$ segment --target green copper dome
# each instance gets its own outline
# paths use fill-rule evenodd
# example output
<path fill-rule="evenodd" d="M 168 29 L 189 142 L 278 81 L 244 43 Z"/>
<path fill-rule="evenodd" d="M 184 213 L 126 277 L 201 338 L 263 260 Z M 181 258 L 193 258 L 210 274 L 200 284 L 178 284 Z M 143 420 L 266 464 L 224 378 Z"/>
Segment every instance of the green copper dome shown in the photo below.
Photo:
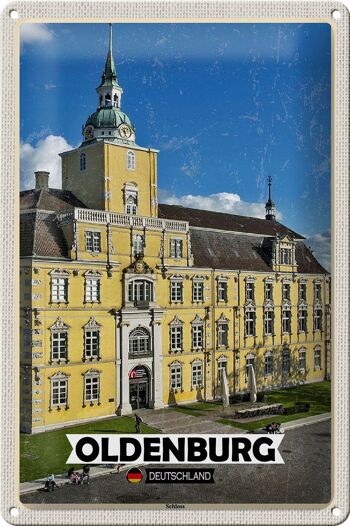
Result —
<path fill-rule="evenodd" d="M 132 124 L 129 118 L 120 108 L 114 107 L 103 108 L 99 108 L 98 110 L 88 117 L 85 126 L 91 125 L 95 128 L 115 128 L 124 123 L 128 124 L 133 130 Z"/>

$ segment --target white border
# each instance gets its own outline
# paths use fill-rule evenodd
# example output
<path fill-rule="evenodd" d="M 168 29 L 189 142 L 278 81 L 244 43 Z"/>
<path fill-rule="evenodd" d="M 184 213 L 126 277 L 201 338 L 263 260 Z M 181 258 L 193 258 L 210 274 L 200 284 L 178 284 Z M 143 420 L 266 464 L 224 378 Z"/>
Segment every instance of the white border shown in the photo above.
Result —
<path fill-rule="evenodd" d="M 119 0 L 77 1 L 21 1 L 2 4 L 1 23 L 2 64 L 1 165 L 0 194 L 1 198 L 0 229 L 3 253 L 0 272 L 2 280 L 1 294 L 2 360 L 1 377 L 2 432 L 1 461 L 2 480 L 1 507 L 3 517 L 12 524 L 164 524 L 316 524 L 341 524 L 349 513 L 349 300 L 349 176 L 348 171 L 349 149 L 349 13 L 342 3 L 330 1 L 279 0 L 274 1 L 226 0 L 219 1 Z M 327 22 L 333 25 L 333 214 L 332 226 L 333 246 L 332 299 L 333 347 L 336 351 L 333 362 L 333 499 L 330 505 L 322 509 L 304 505 L 300 506 L 245 505 L 241 508 L 221 505 L 215 511 L 198 504 L 198 509 L 168 510 L 151 505 L 140 505 L 128 510 L 93 506 L 67 506 L 63 509 L 31 509 L 20 504 L 18 497 L 18 443 L 14 443 L 17 436 L 19 414 L 17 373 L 18 367 L 18 300 L 18 147 L 17 141 L 19 126 L 18 112 L 14 111 L 18 101 L 18 47 L 14 38 L 19 22 L 33 20 L 44 22 L 82 21 L 91 21 L 187 21 L 264 21 Z M 16 22 L 8 16 L 11 9 L 16 9 L 21 16 Z M 341 18 L 335 22 L 330 15 L 335 8 L 341 12 Z M 10 507 L 19 507 L 19 514 L 14 519 L 9 512 Z M 340 516 L 334 516 L 330 510 L 334 507 L 340 508 Z"/>

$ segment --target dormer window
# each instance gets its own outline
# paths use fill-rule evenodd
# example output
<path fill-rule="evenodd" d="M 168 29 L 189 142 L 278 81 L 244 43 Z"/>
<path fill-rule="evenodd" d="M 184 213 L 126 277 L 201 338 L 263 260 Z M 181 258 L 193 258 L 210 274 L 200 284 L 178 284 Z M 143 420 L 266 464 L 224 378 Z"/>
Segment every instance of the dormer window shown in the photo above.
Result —
<path fill-rule="evenodd" d="M 288 248 L 281 248 L 280 251 L 280 263 L 282 264 L 291 265 L 292 263 L 292 250 Z"/>

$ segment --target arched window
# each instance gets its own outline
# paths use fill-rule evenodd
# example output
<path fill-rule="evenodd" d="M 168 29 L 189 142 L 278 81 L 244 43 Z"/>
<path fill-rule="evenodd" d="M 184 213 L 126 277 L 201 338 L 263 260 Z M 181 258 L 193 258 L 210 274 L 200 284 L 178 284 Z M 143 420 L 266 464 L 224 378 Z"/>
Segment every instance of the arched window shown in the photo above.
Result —
<path fill-rule="evenodd" d="M 217 369 L 218 381 L 218 385 L 220 385 L 221 381 L 222 373 L 223 375 L 222 370 L 227 378 L 227 358 L 223 356 L 221 356 L 217 361 Z"/>
<path fill-rule="evenodd" d="M 135 305 L 145 302 L 153 301 L 153 283 L 145 280 L 134 280 L 129 283 L 128 298 L 129 301 L 134 302 Z"/>
<path fill-rule="evenodd" d="M 148 356 L 150 353 L 150 334 L 145 328 L 139 327 L 130 332 L 129 339 L 129 358 L 137 358 L 141 356 Z"/>
<path fill-rule="evenodd" d="M 108 92 L 105 96 L 105 105 L 107 106 L 111 106 L 111 96 Z"/>
<path fill-rule="evenodd" d="M 135 154 L 133 151 L 129 150 L 127 153 L 127 169 L 130 170 L 135 170 L 136 168 L 136 159 Z"/>
<path fill-rule="evenodd" d="M 85 171 L 86 169 L 86 155 L 85 153 L 81 153 L 80 158 L 80 171 Z"/>
<path fill-rule="evenodd" d="M 103 102 L 103 98 L 102 95 L 100 95 L 99 100 L 100 107 L 101 107 Z"/>
<path fill-rule="evenodd" d="M 118 95 L 116 94 L 114 94 L 114 99 L 113 97 L 114 102 L 114 106 L 117 107 L 118 107 Z"/>
<path fill-rule="evenodd" d="M 298 366 L 299 370 L 304 371 L 306 370 L 306 350 L 303 348 L 302 347 L 299 351 L 298 356 Z"/>
<path fill-rule="evenodd" d="M 137 199 L 136 195 L 129 195 L 126 201 L 126 205 L 125 210 L 126 214 L 133 215 L 137 215 Z"/>

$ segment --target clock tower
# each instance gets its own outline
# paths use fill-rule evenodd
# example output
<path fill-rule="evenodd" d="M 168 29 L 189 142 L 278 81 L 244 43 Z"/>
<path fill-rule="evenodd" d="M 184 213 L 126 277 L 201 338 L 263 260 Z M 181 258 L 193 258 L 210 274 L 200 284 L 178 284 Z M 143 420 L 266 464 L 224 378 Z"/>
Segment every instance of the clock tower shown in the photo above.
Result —
<path fill-rule="evenodd" d="M 109 42 L 107 55 L 101 81 L 97 88 L 98 104 L 96 111 L 89 116 L 83 128 L 83 141 L 79 148 L 60 154 L 62 159 L 62 189 L 71 191 L 90 209 L 111 211 L 125 214 L 157 217 L 157 150 L 141 147 L 136 143 L 135 128 L 130 119 L 121 109 L 123 90 L 119 84 L 112 49 L 112 27 L 110 23 L 109 32 Z"/>
<path fill-rule="evenodd" d="M 83 128 L 84 142 L 94 140 L 106 140 L 127 144 L 135 142 L 135 130 L 129 118 L 121 109 L 121 101 L 123 90 L 118 82 L 112 48 L 112 26 L 110 23 L 109 43 L 109 47 L 104 69 L 100 83 L 96 90 L 98 95 L 98 108 L 94 113 L 89 116 Z"/>

